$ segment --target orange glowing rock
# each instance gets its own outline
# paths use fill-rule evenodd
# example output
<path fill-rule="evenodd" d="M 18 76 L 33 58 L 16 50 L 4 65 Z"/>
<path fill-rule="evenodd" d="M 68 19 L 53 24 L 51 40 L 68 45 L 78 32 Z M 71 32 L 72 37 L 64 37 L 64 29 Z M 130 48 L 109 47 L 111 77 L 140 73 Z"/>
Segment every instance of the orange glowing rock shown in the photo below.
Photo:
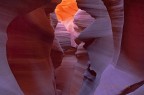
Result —
<path fill-rule="evenodd" d="M 72 19 L 74 15 L 77 11 L 78 9 L 77 4 L 75 0 L 62 0 L 62 1 L 57 7 L 55 11 L 57 15 L 57 18 L 61 21 L 67 20 L 68 19 Z"/>

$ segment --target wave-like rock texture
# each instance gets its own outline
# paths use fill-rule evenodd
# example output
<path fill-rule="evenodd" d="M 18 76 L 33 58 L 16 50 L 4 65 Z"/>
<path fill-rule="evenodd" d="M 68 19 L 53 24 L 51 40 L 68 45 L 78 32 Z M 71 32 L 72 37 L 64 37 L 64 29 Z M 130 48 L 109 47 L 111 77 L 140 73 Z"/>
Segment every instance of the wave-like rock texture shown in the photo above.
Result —
<path fill-rule="evenodd" d="M 59 22 L 57 25 L 57 27 L 55 29 L 55 35 L 59 42 L 64 51 L 70 48 L 71 46 L 72 48 L 71 43 L 71 33 L 67 31 L 67 30 L 63 24 Z"/>
<path fill-rule="evenodd" d="M 128 24 L 130 18 L 134 20 L 136 17 L 131 18 L 126 12 L 125 15 L 125 25 L 124 22 L 124 7 L 128 13 L 128 9 L 130 13 L 134 12 L 130 8 L 130 6 L 125 5 L 125 8 L 123 0 L 116 0 L 118 1 L 110 0 L 90 0 L 92 1 L 86 0 L 77 0 L 78 6 L 80 9 L 84 10 L 88 13 L 93 17 L 95 18 L 94 22 L 86 28 L 81 32 L 78 38 L 83 41 L 87 43 L 87 41 L 92 39 L 90 38 L 96 39 L 91 42 L 87 48 L 87 49 L 89 56 L 91 65 L 91 69 L 96 71 L 97 73 L 96 79 L 94 81 L 84 80 L 83 85 L 81 89 L 80 95 L 94 95 L 94 90 L 95 94 L 106 95 L 106 93 L 107 93 L 111 94 L 108 90 L 102 92 L 103 86 L 105 82 L 113 84 L 113 83 L 109 81 L 112 79 L 108 78 L 104 78 L 108 80 L 106 80 L 102 79 L 104 77 L 108 76 L 110 72 L 115 72 L 115 74 L 113 74 L 113 78 L 116 77 L 116 73 L 122 76 L 128 76 L 123 79 L 116 80 L 123 83 L 117 85 L 119 85 L 119 86 L 116 92 L 111 92 L 112 95 L 113 94 L 117 94 L 117 92 L 122 90 L 123 88 L 124 90 L 124 85 L 129 85 L 139 81 L 142 79 L 143 75 L 142 74 L 140 78 L 138 74 L 134 74 L 142 71 L 143 66 L 140 62 L 144 62 L 142 60 L 140 61 L 140 59 L 135 62 L 135 65 L 137 66 L 136 62 L 138 62 L 139 61 L 139 65 L 141 69 L 140 71 L 140 69 L 136 71 L 137 67 L 132 69 L 134 63 L 131 60 L 134 60 L 136 58 L 142 58 L 142 56 L 138 56 L 130 60 L 128 60 L 127 61 L 127 56 L 129 57 L 128 58 L 131 56 L 135 56 L 135 52 L 137 54 L 134 50 L 134 46 L 133 49 L 127 48 L 130 47 L 126 43 L 125 45 L 124 52 L 121 53 L 122 58 L 120 57 L 121 58 L 117 64 L 117 60 L 119 59 L 119 55 L 121 47 L 122 34 L 123 30 L 123 24 L 127 31 L 124 30 L 123 38 L 125 38 L 125 40 L 123 40 L 122 45 L 124 45 L 124 43 L 132 41 L 133 38 L 131 36 L 131 40 L 126 38 L 127 37 L 129 38 L 131 34 L 130 33 L 131 30 L 128 29 L 130 29 L 129 25 L 133 25 L 133 28 L 136 27 L 133 21 L 131 24 Z M 130 73 L 124 72 L 126 73 L 119 72 L 118 68 L 113 69 L 106 65 L 113 63 L 118 67 L 123 64 L 123 70 L 128 71 L 127 68 L 133 70 L 134 73 L 128 72 Z M 132 55 L 127 55 L 128 53 L 129 52 L 125 52 L 126 50 L 129 51 L 131 50 Z M 143 54 L 141 49 L 137 49 L 138 52 L 139 50 L 139 54 Z M 126 1 L 133 5 L 135 3 L 131 3 L 135 1 Z M 100 78 L 101 76 L 101 82 L 100 83 L 98 87 L 99 82 L 98 78 Z M 138 44 L 138 40 L 135 40 L 140 47 L 142 48 L 142 45 Z M 97 88 L 97 92 L 93 89 L 91 88 Z M 105 69 L 109 69 L 106 74 Z M 104 71 L 106 75 L 104 75 L 103 76 L 103 71 Z M 129 77 L 129 73 L 131 76 L 132 73 L 132 77 Z M 140 14 L 139 16 L 142 16 L 142 12 Z M 138 33 L 134 32 L 132 32 L 136 34 Z M 139 25 L 140 27 L 143 25 Z M 127 35 L 126 37 L 126 33 L 128 33 Z M 126 59 L 125 61 L 124 59 L 125 57 Z M 134 28 L 133 31 L 135 30 Z M 114 56 L 113 54 L 114 51 Z"/>
<path fill-rule="evenodd" d="M 47 95 L 47 94 L 51 95 L 55 95 L 54 76 L 52 67 L 53 68 L 51 63 L 49 59 L 50 57 L 50 52 L 52 45 L 54 34 L 54 33 L 51 26 L 50 28 L 50 22 L 46 19 L 48 19 L 42 7 L 41 9 L 40 7 L 50 2 L 50 0 L 20 0 L 22 1 L 16 0 L 8 0 L 6 1 L 1 1 L 0 4 L 0 19 L 1 17 L 0 26 L 0 71 L 1 69 L 0 76 L 0 94 L 3 95 L 24 95 L 22 94 L 29 95 Z M 39 9 L 33 13 L 33 12 L 27 15 L 26 14 L 36 9 Z M 34 17 L 29 17 L 30 15 Z M 6 51 L 6 46 L 7 46 L 7 50 Z M 13 75 L 11 72 L 12 69 Z M 36 19 L 39 18 L 41 19 Z M 7 45 L 6 44 L 7 41 Z"/>
<path fill-rule="evenodd" d="M 143 20 L 144 16 L 143 12 L 144 8 L 143 6 L 144 0 L 124 0 L 124 3 L 123 0 L 77 0 L 78 7 L 84 10 L 91 15 L 94 19 L 90 20 L 88 17 L 88 22 L 84 23 L 87 18 L 84 14 L 78 14 L 82 17 L 75 17 L 74 23 L 79 27 L 80 31 L 79 39 L 86 42 L 90 38 L 95 38 L 89 41 L 93 43 L 87 45 L 87 51 L 89 55 L 90 61 L 93 65 L 98 75 L 95 77 L 99 80 L 94 81 L 90 81 L 84 80 L 85 82 L 83 84 L 83 74 L 86 68 L 89 59 L 87 59 L 88 55 L 85 51 L 81 51 L 78 47 L 75 57 L 75 48 L 71 48 L 71 34 L 67 32 L 63 26 L 57 29 L 55 34 L 61 45 L 64 51 L 66 51 L 64 58 L 60 67 L 56 70 L 57 80 L 57 88 L 61 90 L 63 95 L 79 95 L 79 91 L 81 95 L 116 95 L 131 85 L 136 83 L 144 79 L 144 63 L 144 47 L 143 43 L 144 41 L 143 32 L 144 22 Z M 50 57 L 50 53 L 52 46 L 52 42 L 54 38 L 54 31 L 49 27 L 50 23 L 46 24 L 47 20 L 46 21 L 47 16 L 44 15 L 40 16 L 40 14 L 43 13 L 40 9 L 38 13 L 40 19 L 33 18 L 29 18 L 30 14 L 26 16 L 27 13 L 49 2 L 49 0 L 4 0 L 0 2 L 0 67 L 0 95 L 54 95 L 56 94 L 54 74 L 54 69 L 51 62 Z M 142 95 L 144 90 L 143 84 L 142 86 L 133 92 L 128 95 Z M 123 17 L 123 3 L 124 5 L 125 19 Z M 40 20 L 44 21 L 42 24 L 36 22 Z M 117 66 L 115 67 L 111 65 L 107 66 L 107 65 L 113 63 Z M 119 57 L 120 47 L 121 43 L 122 45 L 121 52 Z M 93 23 L 88 26 L 87 28 L 87 23 Z M 124 31 L 123 28 L 123 18 L 124 19 Z M 83 21 L 79 21 L 85 17 Z M 111 55 L 113 51 L 115 55 Z M 57 32 L 61 30 L 61 33 Z M 95 67 L 95 63 L 98 63 Z M 92 89 L 93 87 L 98 89 Z M 121 36 L 122 38 L 122 43 L 121 42 Z M 83 31 L 80 30 L 86 29 Z"/>

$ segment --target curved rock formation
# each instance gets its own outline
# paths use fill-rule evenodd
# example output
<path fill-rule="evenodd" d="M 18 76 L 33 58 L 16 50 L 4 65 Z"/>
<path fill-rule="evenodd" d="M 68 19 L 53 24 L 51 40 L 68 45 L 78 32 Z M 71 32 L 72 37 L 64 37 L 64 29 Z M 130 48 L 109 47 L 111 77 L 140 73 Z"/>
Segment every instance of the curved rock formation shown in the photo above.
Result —
<path fill-rule="evenodd" d="M 1 9 L 0 16 L 1 20 L 0 25 L 0 61 L 1 59 L 0 66 L 1 71 L 0 74 L 1 74 L 0 83 L 4 85 L 0 85 L 0 93 L 3 95 L 8 95 L 8 93 L 10 93 L 9 95 L 23 95 L 15 80 L 16 77 L 16 79 L 23 91 L 25 95 L 34 95 L 32 94 L 38 95 L 42 94 L 43 95 L 51 94 L 54 95 L 56 94 L 55 90 L 54 81 L 53 82 L 54 77 L 53 73 L 52 66 L 49 59 L 50 57 L 50 52 L 52 45 L 54 33 L 49 21 L 46 19 L 48 19 L 45 13 L 44 8 L 45 6 L 41 8 L 40 7 L 50 2 L 50 0 L 36 0 L 32 1 L 26 0 L 21 1 L 17 0 L 8 0 L 6 1 L 1 1 L 0 4 L 0 11 Z M 8 61 L 14 74 L 15 78 L 13 76 L 8 65 L 7 61 L 7 57 L 8 57 Z M 7 36 L 6 31 L 8 31 L 8 36 L 7 51 L 6 50 L 6 46 Z M 55 2 L 58 3 L 55 0 L 51 2 Z M 29 13 L 27 16 L 25 14 Z M 47 82 L 49 84 L 44 84 Z M 7 52 L 7 56 L 6 57 L 6 52 Z M 22 72 L 25 71 L 27 72 Z M 8 92 L 3 92 L 6 91 Z"/>

